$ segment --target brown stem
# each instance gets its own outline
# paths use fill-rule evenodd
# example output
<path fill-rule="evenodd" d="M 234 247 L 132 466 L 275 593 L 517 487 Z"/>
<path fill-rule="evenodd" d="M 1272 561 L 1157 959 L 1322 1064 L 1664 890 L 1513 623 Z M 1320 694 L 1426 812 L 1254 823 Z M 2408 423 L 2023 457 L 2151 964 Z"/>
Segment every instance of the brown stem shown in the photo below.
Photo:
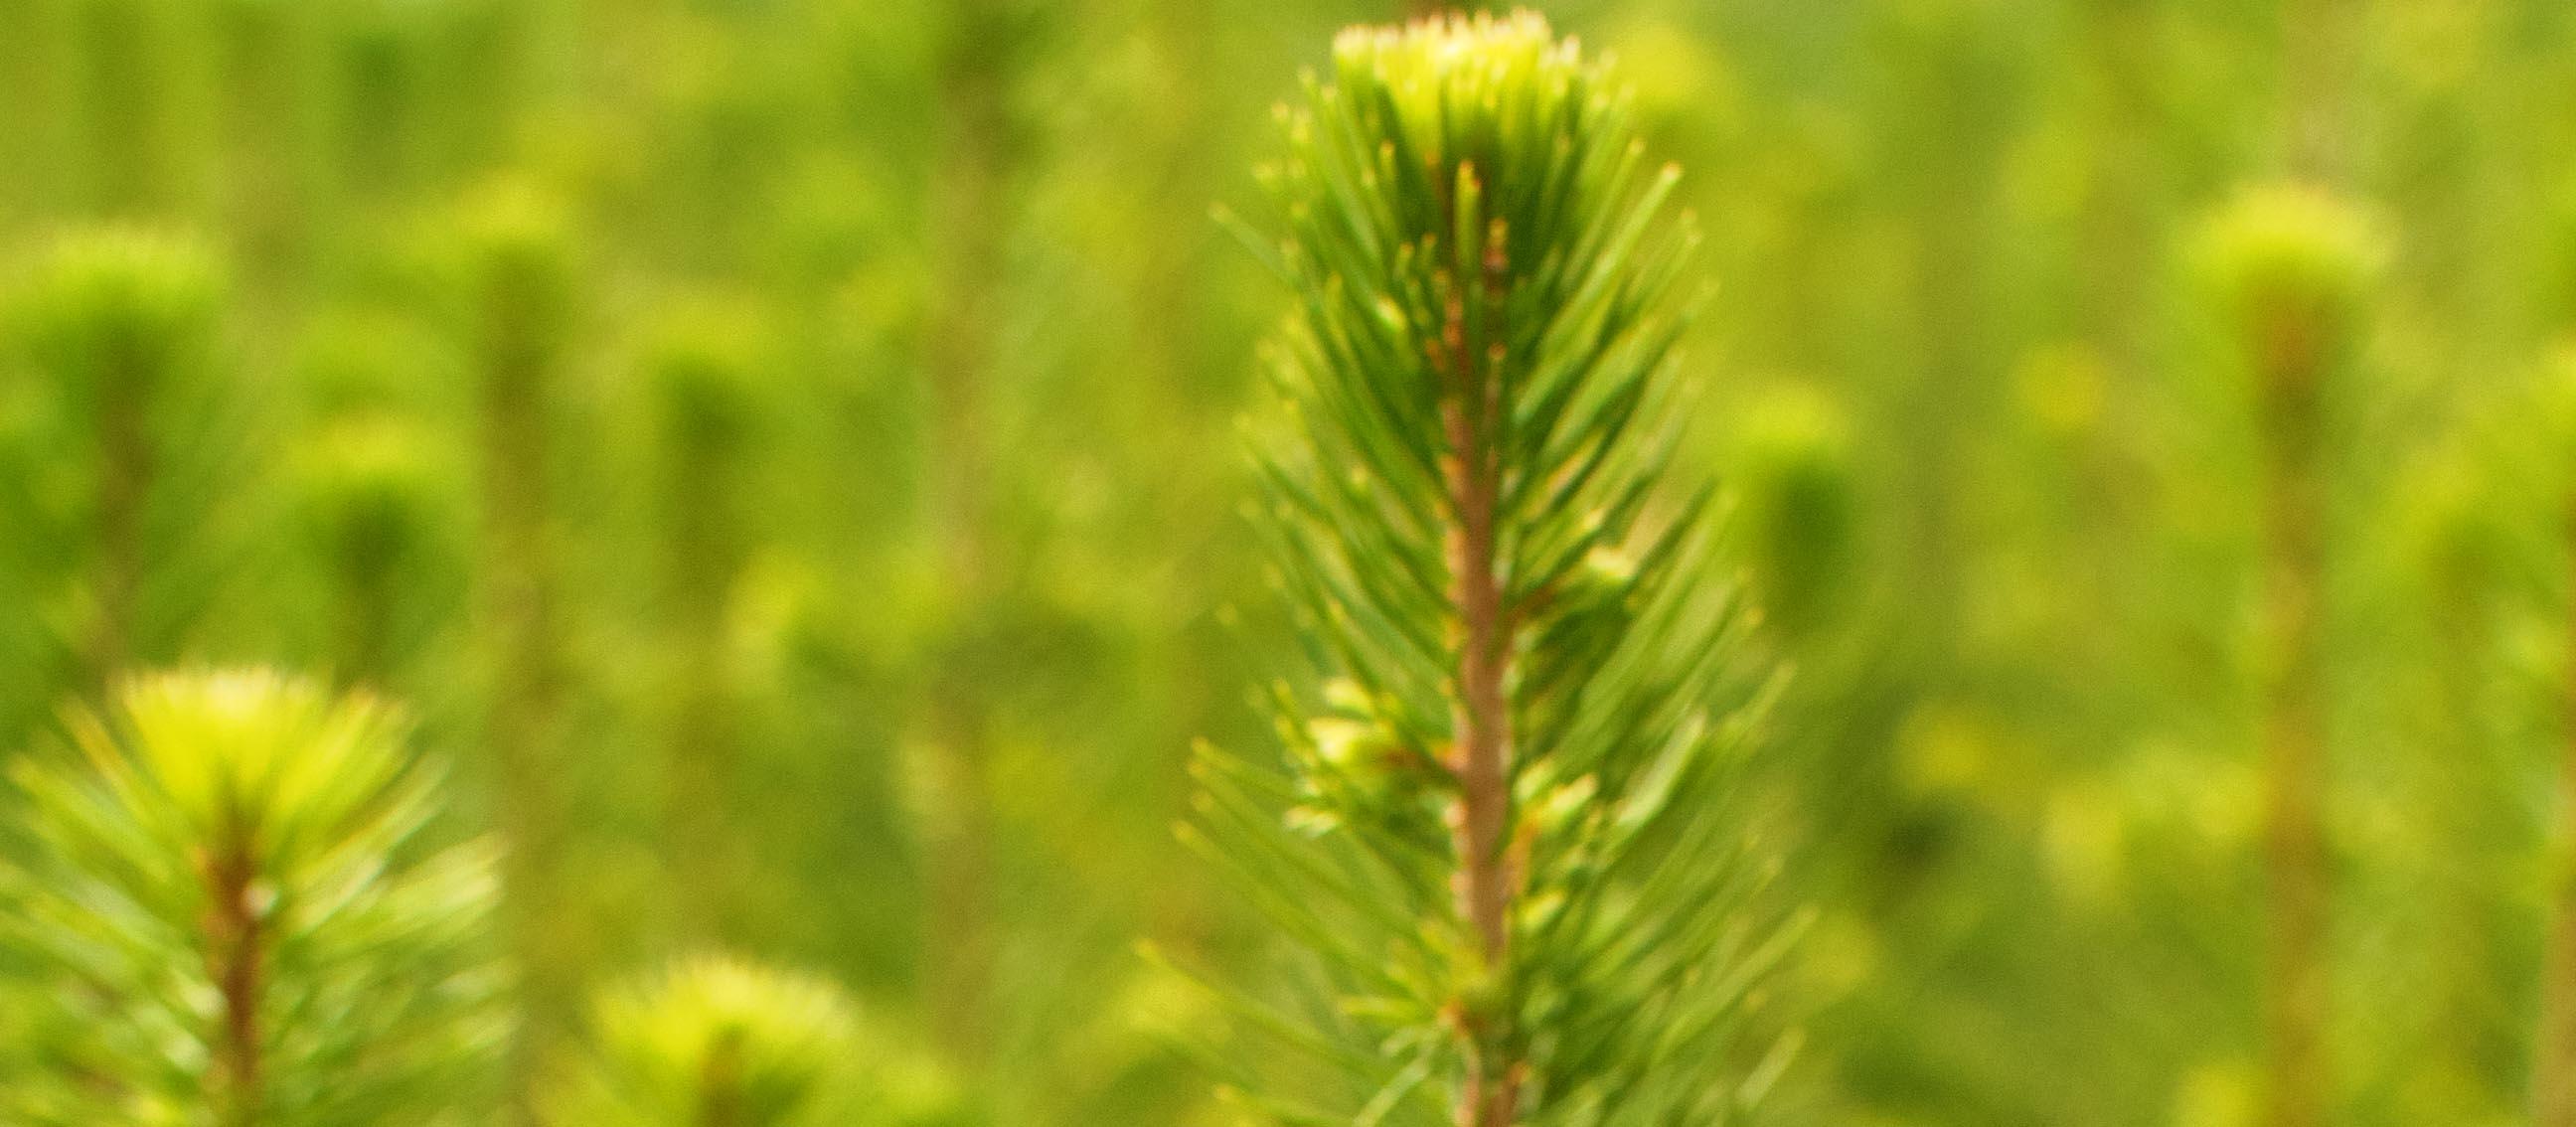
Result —
<path fill-rule="evenodd" d="M 1514 740 L 1504 687 L 1508 677 L 1510 623 L 1497 572 L 1495 523 L 1500 471 L 1491 432 L 1499 414 L 1499 380 L 1479 377 L 1473 360 L 1478 351 L 1467 338 L 1462 300 L 1452 298 L 1442 338 L 1431 351 L 1451 384 L 1442 412 L 1450 454 L 1445 467 L 1455 518 L 1444 536 L 1460 633 L 1452 723 L 1454 744 L 1449 765 L 1458 779 L 1459 799 L 1451 819 L 1459 866 L 1454 886 L 1460 912 L 1478 941 L 1485 974 L 1496 977 L 1509 973 L 1509 908 L 1516 876 L 1506 849 L 1510 820 L 1510 767 Z M 1465 1088 L 1456 1109 L 1458 1127 L 1508 1127 L 1515 1119 L 1520 1068 L 1498 1049 L 1508 1042 L 1507 1031 L 1490 1028 L 1496 1014 L 1463 1013 L 1469 1065 Z"/>
<path fill-rule="evenodd" d="M 222 1029 L 217 1054 L 218 1079 L 210 1097 L 223 1110 L 226 1127 L 244 1127 L 259 1121 L 263 1063 L 259 1003 L 264 977 L 261 916 L 253 903 L 255 870 L 247 848 L 235 845 L 223 858 L 203 865 L 201 874 L 211 898 L 203 924 L 207 942 L 207 971 L 220 999 Z"/>
<path fill-rule="evenodd" d="M 1507 775 L 1511 738 L 1503 691 L 1506 658 L 1502 647 L 1503 620 L 1499 587 L 1492 565 L 1494 485 L 1490 475 L 1471 471 L 1454 475 L 1458 520 L 1446 537 L 1454 577 L 1452 595 L 1460 617 L 1462 633 L 1453 718 L 1456 742 L 1452 763 L 1461 787 L 1458 841 L 1460 848 L 1459 907 L 1478 938 L 1489 966 L 1499 966 L 1507 953 L 1508 876 L 1502 847 L 1507 823 Z M 1461 433 L 1453 408 L 1452 435 Z"/>
<path fill-rule="evenodd" d="M 2299 425 L 2275 433 L 2276 448 L 2267 501 L 2269 627 L 2277 661 L 2268 690 L 2266 729 L 2266 807 L 2270 926 L 2268 1024 L 2271 1060 L 2271 1127 L 2315 1127 L 2323 1121 L 2327 1071 L 2323 1040 L 2329 1017 L 2326 946 L 2328 886 L 2322 816 L 2325 758 L 2322 736 L 2322 666 L 2317 603 L 2323 568 L 2319 505 L 2307 426 Z"/>

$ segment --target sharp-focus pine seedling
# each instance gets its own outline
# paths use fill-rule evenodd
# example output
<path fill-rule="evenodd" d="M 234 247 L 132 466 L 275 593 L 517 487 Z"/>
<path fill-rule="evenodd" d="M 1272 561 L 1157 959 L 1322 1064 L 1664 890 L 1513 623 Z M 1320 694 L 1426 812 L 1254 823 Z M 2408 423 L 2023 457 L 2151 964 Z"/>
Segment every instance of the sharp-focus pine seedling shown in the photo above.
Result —
<path fill-rule="evenodd" d="M 0 864 L 0 956 L 8 1007 L 24 1023 L 0 1080 L 0 1118 L 10 1123 L 86 1127 L 109 1123 L 278 1127 L 476 1123 L 489 1113 L 489 1071 L 504 1035 L 499 976 L 484 943 L 496 891 L 489 850 L 477 844 L 435 845 L 436 777 L 407 754 L 399 716 L 364 695 L 335 699 L 312 685 L 260 671 L 144 677 L 125 686 L 108 712 L 71 717 L 76 757 L 23 759 L 13 773 L 17 802 L 8 854 Z"/>
<path fill-rule="evenodd" d="M 1258 518 L 1317 676 L 1272 693 L 1287 759 L 1284 775 L 1209 748 L 1196 763 L 1204 791 L 1184 837 L 1238 875 L 1280 928 L 1314 955 L 1322 976 L 1305 997 L 1246 999 L 1247 1035 L 1276 1039 L 1233 1054 L 1237 1096 L 1266 1122 L 1485 1126 L 1737 1123 L 1777 1076 L 1788 1043 L 1762 1033 L 1765 973 L 1782 957 L 1789 933 L 1759 907 L 1771 868 L 1755 850 L 1734 774 L 1767 679 L 1749 674 L 1736 592 L 1711 580 L 1704 496 L 1671 488 L 1677 287 L 1696 236 L 1665 212 L 1679 172 L 1646 163 L 1622 93 L 1602 67 L 1525 12 L 1349 30 L 1335 43 L 1333 72 L 1284 115 L 1290 152 L 1262 176 L 1277 198 L 1281 237 L 1250 237 L 1298 299 L 1266 358 L 1278 394 L 1258 461 L 1266 493 Z"/>
<path fill-rule="evenodd" d="M 723 958 L 703 957 L 684 962 L 645 980 L 606 989 L 593 1007 L 590 1046 L 558 1076 L 545 1104 L 547 1127 L 843 1127 L 934 1122 L 948 1096 L 935 1071 L 890 1068 L 866 1047 L 851 1004 L 833 984 Z"/>
<path fill-rule="evenodd" d="M 2376 251 L 2366 225 L 2349 207 L 2311 188 L 2281 187 L 2246 194 L 2214 219 L 2204 235 L 2202 268 L 2230 365 L 2253 401 L 2261 455 L 2263 586 L 2263 725 L 2269 942 L 2266 971 L 2271 1114 L 2273 1127 L 2311 1127 L 2323 1121 L 2330 1096 L 2325 1037 L 2329 1019 L 2327 843 L 2323 815 L 2326 787 L 2324 652 L 2320 601 L 2326 574 L 2326 438 L 2331 407 L 2347 386 L 2360 353 Z"/>

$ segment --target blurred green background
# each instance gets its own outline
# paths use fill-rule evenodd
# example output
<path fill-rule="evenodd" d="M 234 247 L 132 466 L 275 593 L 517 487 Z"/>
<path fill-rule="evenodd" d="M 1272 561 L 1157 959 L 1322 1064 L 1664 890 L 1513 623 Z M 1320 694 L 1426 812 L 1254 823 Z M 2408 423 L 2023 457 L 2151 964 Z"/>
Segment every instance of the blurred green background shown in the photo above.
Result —
<path fill-rule="evenodd" d="M 530 1061 L 563 1038 L 586 991 L 682 952 L 724 947 L 839 979 L 881 1036 L 935 1059 L 980 1124 L 1097 1126 L 1226 1123 L 1167 1034 L 1211 1025 L 1205 1001 L 1131 951 L 1142 936 L 1198 965 L 1258 968 L 1268 942 L 1206 868 L 1170 843 L 1191 738 L 1262 747 L 1247 695 L 1287 652 L 1242 528 L 1235 417 L 1251 400 L 1253 343 L 1284 300 L 1206 209 L 1253 198 L 1251 167 L 1277 148 L 1269 111 L 1346 23 L 1399 18 L 1402 4 L 1207 0 L 0 0 L 0 748 L 55 739 L 55 709 L 130 667 L 265 661 L 377 687 L 413 705 L 470 821 L 514 842 L 508 921 L 527 979 Z M 2544 928 L 2560 873 L 2570 369 L 2553 357 L 2576 311 L 2576 13 L 2563 0 L 1568 0 L 1540 5 L 1562 30 L 1615 54 L 1708 232 L 1698 460 L 1731 481 L 1740 552 L 1796 678 L 1772 735 L 1794 889 L 1822 912 L 1797 972 L 1825 1123 L 2227 1127 L 2257 1122 L 2261 1077 L 2258 460 L 2250 411 L 2188 281 L 2192 233 L 2240 188 L 2297 174 L 2361 202 L 2387 250 L 2365 357 L 2329 428 L 2326 615 L 2336 1123 L 2401 1126 L 2525 1122 Z M 84 371 L 59 329 L 99 248 L 145 261 L 186 353 L 148 387 Z"/>

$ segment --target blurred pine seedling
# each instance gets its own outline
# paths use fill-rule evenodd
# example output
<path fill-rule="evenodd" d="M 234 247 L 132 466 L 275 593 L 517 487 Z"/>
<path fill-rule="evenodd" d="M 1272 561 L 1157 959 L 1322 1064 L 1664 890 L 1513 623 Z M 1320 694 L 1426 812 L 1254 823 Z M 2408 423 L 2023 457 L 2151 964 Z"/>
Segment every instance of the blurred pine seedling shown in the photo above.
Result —
<path fill-rule="evenodd" d="M 21 707 L 39 711 L 69 692 L 95 692 L 128 664 L 178 660 L 224 584 L 239 542 L 236 505 L 247 440 L 246 408 L 221 355 L 224 284 L 215 258 L 191 239 L 112 228 L 66 235 L 26 282 L 11 306 L 12 367 L 28 376 L 22 441 L 30 471 L 10 497 L 12 563 L 30 587 L 25 625 L 41 631 L 33 668 L 43 673 L 16 686 L 32 698 Z"/>
<path fill-rule="evenodd" d="M 591 1008 L 590 1044 L 559 1072 L 544 1106 L 543 1121 L 552 1127 L 929 1127 L 940 1122 L 955 1099 L 941 1071 L 917 1060 L 904 1060 L 867 1041 L 851 1002 L 829 982 L 721 957 L 699 957 L 676 963 L 665 971 L 604 989 Z"/>
<path fill-rule="evenodd" d="M 407 754 L 400 715 L 365 694 L 334 698 L 318 686 L 263 671 L 152 675 L 125 683 L 106 712 L 73 716 L 74 755 L 22 757 L 14 772 L 13 832 L 0 867 L 0 961 L 13 1035 L 0 1039 L 0 1108 L 9 1122 L 63 1127 L 117 1122 L 257 1127 L 484 1123 L 496 1107 L 496 1066 L 508 1029 L 503 977 L 487 940 L 498 888 L 489 846 L 449 840 L 437 825 L 439 772 Z"/>
<path fill-rule="evenodd" d="M 2310 1127 L 2325 1122 L 2334 1097 L 2329 1051 L 2331 859 L 2327 827 L 2326 648 L 2323 631 L 2330 550 L 2326 477 L 2331 413 L 2346 406 L 2363 343 L 2376 250 L 2365 223 L 2349 206 L 2314 188 L 2280 187 L 2248 192 L 2216 216 L 2205 233 L 2203 268 L 2232 362 L 2252 403 L 2260 440 L 2264 590 L 2262 659 L 2268 936 L 2265 973 L 2271 1123 L 2279 1127 Z"/>

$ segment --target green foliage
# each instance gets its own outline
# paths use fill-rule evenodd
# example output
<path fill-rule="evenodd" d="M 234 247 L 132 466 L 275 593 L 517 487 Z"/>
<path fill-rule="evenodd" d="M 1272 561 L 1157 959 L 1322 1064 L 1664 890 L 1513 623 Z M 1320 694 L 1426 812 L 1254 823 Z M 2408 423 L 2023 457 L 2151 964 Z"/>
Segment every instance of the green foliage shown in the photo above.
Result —
<path fill-rule="evenodd" d="M 418 632 L 416 599 L 406 596 L 420 575 L 454 558 L 452 524 L 457 489 L 450 470 L 417 429 L 398 419 L 362 413 L 339 421 L 309 440 L 293 459 L 295 503 L 305 543 L 333 593 L 333 658 L 338 672 L 346 678 L 376 680 L 392 674 L 403 643 Z"/>
<path fill-rule="evenodd" d="M 649 348 L 648 374 L 655 404 L 656 421 L 675 457 L 700 472 L 719 468 L 758 433 L 761 412 L 760 351 L 769 334 L 755 309 L 743 303 L 702 302 L 684 307 L 666 319 Z"/>
<path fill-rule="evenodd" d="M 242 412 L 219 354 L 226 291 L 218 262 L 207 247 L 187 237 L 120 227 L 81 230 L 61 236 L 14 296 L 8 369 L 25 381 L 25 455 L 33 464 L 9 511 L 22 527 L 3 551 L 34 588 L 29 601 L 42 636 L 33 682 L 19 687 L 39 709 L 78 685 L 96 686 L 126 662 L 174 659 L 227 577 L 219 566 L 238 507 L 227 499 L 224 476 L 239 472 Z"/>
<path fill-rule="evenodd" d="M 2235 362 L 2255 389 L 2265 431 L 2278 437 L 2313 425 L 2328 383 L 2358 356 L 2365 305 L 2381 252 L 2368 223 L 2349 206 L 2317 188 L 2291 185 L 2249 189 L 2212 218 L 2202 234 L 2200 270 Z"/>
<path fill-rule="evenodd" d="M 319 436 L 302 465 L 303 505 L 320 557 L 334 562 L 352 584 L 381 584 L 389 574 L 426 550 L 440 534 L 443 495 L 438 468 L 418 434 L 392 421 L 360 419 L 345 422 Z"/>
<path fill-rule="evenodd" d="M 1741 494 L 1744 546 L 1768 619 L 1790 635 L 1805 635 L 1826 622 L 1855 578 L 1852 568 L 1861 500 L 1856 495 L 1849 423 L 1832 402 L 1810 392 L 1778 394 L 1748 407 L 1733 466 Z"/>
<path fill-rule="evenodd" d="M 463 300 L 463 322 L 492 380 L 535 380 L 562 345 L 573 309 L 577 270 L 570 217 L 563 202 L 539 186 L 523 179 L 502 179 L 477 188 L 462 204 L 445 250 L 453 255 Z"/>
<path fill-rule="evenodd" d="M 1300 1021 L 1225 1047 L 1240 1084 L 1350 1123 L 1397 1071 L 1437 1056 L 1384 1119 L 1428 1119 L 1471 1062 L 1457 1029 L 1338 1000 L 1409 995 L 1334 982 L 1169 838 L 1191 733 L 1240 752 L 1267 740 L 1240 688 L 1299 637 L 1267 613 L 1231 423 L 1257 390 L 1243 354 L 1276 319 L 1279 216 L 1245 255 L 1173 203 L 1240 195 L 1279 76 L 1325 60 L 1336 27 L 1435 5 L 1206 0 L 7 0 L 0 25 L 0 760 L 37 759 L 54 707 L 139 665 L 261 663 L 401 690 L 423 755 L 454 762 L 457 817 L 509 843 L 500 941 L 524 970 L 510 1103 L 531 1111 L 598 981 L 709 943 L 739 944 L 846 984 L 866 1021 L 854 1058 L 933 1043 L 970 1125 L 1208 1127 L 1242 1120 L 1142 1025 L 1216 1029 L 1223 1013 L 1126 954 L 1137 934 Z M 1670 192 L 1709 232 L 1687 269 L 1713 286 L 1684 335 L 1701 396 L 1673 460 L 1717 469 L 1728 514 L 1718 550 L 1793 676 L 1756 761 L 1787 786 L 1709 785 L 1713 822 L 1799 843 L 1780 882 L 1820 909 L 1773 994 L 1829 998 L 1771 1112 L 1832 1087 L 1815 1121 L 1864 1127 L 2246 1127 L 2263 1119 L 2278 875 L 2305 868 L 2326 924 L 2301 958 L 2328 998 L 2316 1101 L 2336 1127 L 2557 1123 L 2576 1082 L 2576 912 L 2567 911 L 2568 518 L 2576 287 L 2576 11 L 2562 0 L 1895 0 L 1839 3 L 1569 0 L 1533 6 L 1620 66 L 1635 132 L 1691 170 Z M 1288 877 L 1250 885 L 1281 917 L 1417 979 L 1480 976 L 1485 938 L 1454 901 L 1448 697 L 1411 657 L 1378 692 L 1332 650 L 1334 635 L 1390 636 L 1352 578 L 1353 624 L 1309 635 L 1323 660 L 1289 679 L 1293 771 L 1246 784 L 1260 836 L 1223 857 L 1409 890 L 1383 921 Z M 1634 675 L 1613 643 L 1642 549 L 1587 550 L 1509 664 L 1514 685 Z M 1346 102 L 1271 172 L 1320 222 L 1422 193 L 1355 159 Z M 1298 436 L 1351 411 L 1301 391 L 1258 426 L 1310 492 L 1339 490 Z M 2314 866 L 2270 865 L 2269 795 L 2312 797 Z M 0 1045 L 58 1026 L 65 1001 L 36 983 L 0 1010 Z M 2267 715 L 2318 752 L 2296 789 L 2262 765 Z M 114 368 L 100 311 L 170 346 L 167 365 Z M 1350 825 L 1438 851 L 1381 875 Z M 2263 691 L 2296 653 L 2318 662 L 2291 710 Z M 1360 43 L 1360 64 L 1428 74 L 1435 60 Z M 1318 1029 L 1365 1060 L 1276 1051 Z M 1388 505 L 1426 495 L 1350 457 Z M 1442 543 L 1415 556 L 1435 603 L 1449 571 Z M 2305 644 L 2278 625 L 2296 592 L 2314 595 Z M 1681 496 L 1656 485 L 1639 524 L 1662 529 Z M 1299 269 L 1384 280 L 1368 261 Z"/>
<path fill-rule="evenodd" d="M 593 1007 L 589 1049 L 558 1079 L 546 1104 L 545 1122 L 563 1127 L 785 1127 L 931 1123 L 953 1098 L 936 1070 L 892 1060 L 896 1055 L 865 1040 L 851 1002 L 831 983 L 724 958 L 703 957 L 677 963 L 663 972 L 603 991 Z"/>
<path fill-rule="evenodd" d="M 76 757 L 25 758 L 15 769 L 17 832 L 0 878 L 0 949 L 6 952 L 8 1004 L 25 1025 L 8 1046 L 0 1102 L 11 1122 L 68 1126 L 106 1123 L 282 1127 L 476 1123 L 490 1114 L 490 1069 L 507 1028 L 486 936 L 497 892 L 490 850 L 478 844 L 437 845 L 435 774 L 406 754 L 400 717 L 364 695 L 334 699 L 314 686 L 261 671 L 151 676 L 126 684 L 110 712 L 73 717 Z"/>
<path fill-rule="evenodd" d="M 1737 790 L 1765 680 L 1749 668 L 1738 592 L 1712 575 L 1702 493 L 1675 491 L 1672 349 L 1684 323 L 1672 297 L 1697 236 L 1664 215 L 1679 171 L 1646 165 L 1624 94 L 1604 68 L 1527 13 L 1349 30 L 1335 43 L 1333 76 L 1286 116 L 1290 155 L 1266 170 L 1285 236 L 1255 241 L 1299 299 L 1267 356 L 1280 403 L 1259 460 L 1267 505 L 1259 520 L 1322 686 L 1274 692 L 1285 774 L 1209 749 L 1200 756 L 1200 819 L 1186 835 L 1242 877 L 1282 931 L 1312 951 L 1324 978 L 1308 1013 L 1253 1023 L 1311 1054 L 1312 1073 L 1264 1067 L 1272 1053 L 1249 1046 L 1233 1054 L 1251 1105 L 1275 1121 L 1585 1125 L 1738 1122 L 1777 1077 L 1782 1058 L 1760 984 L 1787 947 L 1762 890 L 1771 873 Z M 1500 743 L 1500 778 L 1480 778 L 1478 740 Z M 1488 919 L 1476 886 L 1499 879 L 1500 917 Z"/>
<path fill-rule="evenodd" d="M 224 295 L 217 266 L 206 248 L 187 240 L 133 230 L 107 230 L 65 239 L 32 287 L 24 313 L 32 357 L 89 414 L 103 414 L 124 405 L 147 402 L 204 371 Z"/>

